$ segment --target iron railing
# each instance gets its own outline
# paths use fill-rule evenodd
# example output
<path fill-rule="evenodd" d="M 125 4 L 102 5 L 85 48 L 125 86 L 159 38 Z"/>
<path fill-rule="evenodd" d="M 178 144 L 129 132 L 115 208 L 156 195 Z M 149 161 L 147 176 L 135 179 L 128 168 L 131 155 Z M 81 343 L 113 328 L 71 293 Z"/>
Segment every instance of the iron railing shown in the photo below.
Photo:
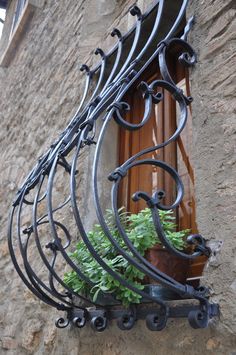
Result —
<path fill-rule="evenodd" d="M 164 0 L 158 0 L 149 13 L 143 14 L 135 4 L 130 10 L 130 14 L 137 19 L 135 27 L 130 33 L 123 36 L 118 29 L 114 29 L 110 35 L 117 38 L 117 44 L 109 54 L 105 54 L 102 49 L 97 48 L 95 54 L 101 56 L 101 63 L 92 71 L 87 65 L 82 65 L 81 71 L 85 72 L 86 79 L 84 92 L 78 110 L 58 139 L 38 161 L 19 190 L 14 201 L 9 224 L 9 250 L 16 270 L 28 288 L 41 300 L 49 305 L 67 313 L 67 318 L 59 318 L 55 324 L 62 329 L 72 323 L 81 328 L 88 320 L 94 329 L 101 331 L 105 329 L 109 319 L 118 318 L 118 326 L 122 329 L 130 329 L 137 319 L 145 319 L 150 330 L 160 330 L 165 327 L 168 317 L 188 317 L 191 327 L 202 328 L 207 326 L 210 318 L 218 314 L 218 306 L 209 302 L 206 287 L 195 288 L 187 284 L 182 284 L 157 269 L 141 255 L 130 241 L 119 219 L 117 197 L 119 184 L 131 168 L 141 165 L 153 165 L 162 169 L 172 177 L 176 185 L 176 199 L 169 207 L 162 203 L 163 192 L 157 191 L 152 197 L 144 192 L 136 192 L 133 200 L 144 199 L 151 210 L 153 220 L 158 236 L 165 248 L 178 257 L 191 260 L 201 255 L 211 255 L 203 237 L 199 235 L 192 235 L 187 239 L 194 247 L 193 254 L 186 254 L 177 250 L 169 243 L 160 220 L 158 211 L 178 208 L 184 193 L 182 181 L 176 170 L 163 161 L 152 159 L 140 159 L 144 154 L 156 151 L 168 145 L 179 137 L 186 124 L 188 113 L 187 107 L 193 99 L 185 96 L 182 90 L 178 88 L 168 69 L 166 58 L 169 47 L 175 44 L 183 50 L 178 60 L 185 66 L 193 66 L 196 61 L 195 52 L 187 42 L 187 36 L 193 24 L 193 17 L 188 21 L 181 32 L 181 27 L 184 21 L 188 0 L 178 1 L 177 15 L 165 22 L 166 14 L 174 5 Z M 109 124 L 113 119 L 118 126 L 131 131 L 140 129 L 149 120 L 153 105 L 158 105 L 162 98 L 157 89 L 166 89 L 176 101 L 180 113 L 178 127 L 171 137 L 162 143 L 139 152 L 113 171 L 108 178 L 110 182 L 112 207 L 119 232 L 129 249 L 129 253 L 123 250 L 110 231 L 105 219 L 99 195 L 98 178 L 99 162 L 106 132 Z M 137 288 L 109 266 L 93 246 L 85 230 L 80 213 L 81 204 L 78 200 L 77 194 L 79 187 L 77 178 L 80 174 L 80 162 L 84 157 L 83 152 L 91 149 L 92 145 L 95 150 L 92 169 L 92 191 L 97 218 L 107 237 L 116 249 L 128 262 L 167 290 L 174 291 L 180 299 L 194 299 L 193 304 L 171 306 L 158 296 Z M 70 206 L 72 210 L 76 229 L 92 256 L 102 267 L 107 272 L 122 285 L 153 303 L 151 307 L 133 305 L 128 310 L 121 307 L 104 306 L 88 299 L 83 295 L 79 295 L 67 286 L 57 268 L 64 263 L 68 264 L 82 280 L 94 285 L 74 262 L 67 251 L 73 240 L 74 230 L 70 231 L 71 223 L 67 218 L 57 219 L 56 215 L 59 211 L 63 217 L 63 209 Z M 155 59 L 162 75 L 162 80 L 155 80 L 149 85 L 145 82 L 141 82 L 145 111 L 139 124 L 129 123 L 124 117 L 125 111 L 131 109 L 124 100 L 124 96 L 132 86 L 138 82 L 142 74 Z M 55 181 L 59 167 L 63 169 L 68 178 L 64 183 L 69 189 L 69 196 L 63 203 L 55 205 L 53 201 Z M 142 32 L 149 15 L 153 17 L 151 30 L 142 46 Z M 47 279 L 35 262 L 39 258 L 49 274 Z M 160 29 L 164 22 L 169 27 L 163 38 L 159 38 Z M 74 301 L 75 297 L 79 297 L 94 308 L 86 307 Z M 25 226 L 24 218 L 31 211 L 31 223 Z M 41 203 L 45 203 L 46 213 L 40 213 Z M 130 41 L 128 54 L 124 47 L 126 41 Z M 47 232 L 42 232 L 42 227 L 48 227 Z M 107 67 L 109 61 L 114 65 Z"/>

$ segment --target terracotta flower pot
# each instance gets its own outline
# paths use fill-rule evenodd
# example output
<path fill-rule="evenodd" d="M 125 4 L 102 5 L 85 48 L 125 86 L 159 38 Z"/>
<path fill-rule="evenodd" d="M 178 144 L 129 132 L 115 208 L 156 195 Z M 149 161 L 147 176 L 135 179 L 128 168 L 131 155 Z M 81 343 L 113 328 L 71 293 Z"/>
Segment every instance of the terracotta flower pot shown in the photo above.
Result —
<path fill-rule="evenodd" d="M 187 277 L 189 280 L 188 279 L 187 283 L 193 286 L 194 287 L 198 287 L 200 282 L 200 278 L 203 272 L 203 271 L 208 259 L 205 255 L 197 257 L 197 258 L 190 261 L 189 266 Z"/>
<path fill-rule="evenodd" d="M 192 260 L 188 260 L 177 257 L 172 254 L 167 250 L 162 248 L 161 246 L 157 244 L 146 252 L 145 256 L 148 261 L 158 269 L 173 278 L 177 281 L 181 283 L 187 283 L 195 287 L 199 286 L 200 276 L 202 275 L 204 267 L 207 261 L 208 260 L 206 256 L 200 256 Z M 146 277 L 145 280 L 146 283 L 158 283 Z"/>
<path fill-rule="evenodd" d="M 188 271 L 190 263 L 189 260 L 183 259 L 172 254 L 168 250 L 164 249 L 159 245 L 155 245 L 155 246 L 148 250 L 145 255 L 146 259 L 153 265 L 158 269 L 163 272 L 177 281 L 181 283 L 185 283 L 188 275 Z M 153 280 L 149 280 L 150 283 L 158 283 Z"/>

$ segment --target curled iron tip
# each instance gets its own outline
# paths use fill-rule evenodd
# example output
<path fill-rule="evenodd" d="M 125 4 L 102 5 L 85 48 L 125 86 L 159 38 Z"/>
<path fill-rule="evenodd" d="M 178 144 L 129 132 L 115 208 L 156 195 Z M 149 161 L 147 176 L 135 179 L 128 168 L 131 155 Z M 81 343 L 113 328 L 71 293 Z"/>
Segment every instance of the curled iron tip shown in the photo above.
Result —
<path fill-rule="evenodd" d="M 105 54 L 103 50 L 100 48 L 96 48 L 95 52 L 94 53 L 95 55 L 99 55 L 103 58 L 105 58 Z"/>
<path fill-rule="evenodd" d="M 136 17 L 140 18 L 142 17 L 142 13 L 140 9 L 137 5 L 133 5 L 129 10 L 130 14 L 133 16 L 138 16 Z"/>
<path fill-rule="evenodd" d="M 115 28 L 114 28 L 111 33 L 111 36 L 114 37 L 116 36 L 120 39 L 122 39 L 122 35 L 119 29 Z"/>

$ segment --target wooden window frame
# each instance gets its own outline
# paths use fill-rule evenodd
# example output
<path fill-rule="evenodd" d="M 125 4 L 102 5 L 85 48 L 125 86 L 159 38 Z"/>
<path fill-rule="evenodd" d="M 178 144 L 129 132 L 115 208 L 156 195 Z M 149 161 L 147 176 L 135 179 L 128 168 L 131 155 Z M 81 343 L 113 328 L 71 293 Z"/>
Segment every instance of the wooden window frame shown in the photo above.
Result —
<path fill-rule="evenodd" d="M 133 132 L 120 128 L 118 140 L 119 142 L 119 166 L 131 156 L 147 147 L 151 147 L 150 138 L 150 121 L 146 125 L 139 130 Z M 130 171 L 128 177 L 122 182 L 119 194 L 119 206 L 124 205 L 131 212 L 136 213 L 140 210 L 145 207 L 144 201 L 133 202 L 131 197 L 134 192 L 140 190 L 140 186 L 139 179 L 143 184 L 141 190 L 151 193 L 150 188 L 150 179 L 151 179 L 146 168 L 141 168 L 147 171 L 142 174 L 138 174 L 133 170 Z M 166 140 L 176 129 L 177 112 L 175 100 L 171 98 L 171 94 L 165 91 L 163 100 L 157 105 L 153 105 L 153 109 L 158 111 L 155 115 L 161 118 L 158 123 L 157 132 L 157 142 L 160 143 Z M 183 142 L 183 137 L 185 138 L 189 133 L 185 128 L 179 138 L 167 146 L 163 149 L 157 151 L 157 159 L 161 160 L 166 162 L 174 168 L 178 170 L 179 166 L 177 153 L 178 149 L 183 155 L 183 164 L 185 164 L 189 174 L 188 184 L 194 184 L 194 175 L 191 160 L 186 152 Z M 143 100 L 138 100 L 136 95 L 141 95 L 139 90 L 135 88 L 128 93 L 125 101 L 129 102 L 131 110 L 126 116 L 127 121 L 131 123 L 139 123 L 143 113 Z M 185 79 L 186 87 L 186 95 L 190 96 L 188 69 L 177 63 L 175 52 L 169 62 L 169 68 L 178 83 Z M 165 201 L 168 205 L 171 201 L 171 194 L 173 194 L 171 177 L 162 171 L 159 171 L 159 188 L 162 188 L 166 194 Z M 179 229 L 191 229 L 194 233 L 198 232 L 195 220 L 195 204 L 193 191 L 188 188 L 189 192 L 188 196 L 183 198 L 192 199 L 192 212 L 187 223 L 179 223 Z M 143 74 L 140 81 L 146 81 L 149 85 L 153 80 L 162 79 L 156 62 L 155 61 Z M 189 108 L 189 123 L 191 126 L 191 108 Z M 182 202 L 182 210 L 185 206 Z M 153 120 L 153 116 L 149 120 Z M 146 181 L 146 186 L 143 182 Z M 182 219 L 187 217 L 185 215 Z"/>
<path fill-rule="evenodd" d="M 16 11 L 12 14 L 11 29 L 10 33 L 6 47 L 4 46 L 3 52 L 0 58 L 0 67 L 8 67 L 11 61 L 14 56 L 20 42 L 26 33 L 27 27 L 31 19 L 37 8 L 42 8 L 44 4 L 44 0 L 23 0 L 24 2 L 22 7 L 17 16 L 16 22 L 15 19 Z M 17 9 L 18 0 L 16 3 L 16 7 Z"/>
<path fill-rule="evenodd" d="M 192 142 L 192 127 L 191 106 L 189 106 L 188 121 L 183 131 L 178 139 L 167 146 L 161 152 L 157 153 L 159 160 L 165 161 L 179 172 L 180 168 L 178 160 L 178 152 L 181 152 L 182 159 L 182 163 L 188 171 L 188 175 L 187 179 L 181 176 L 187 185 L 184 197 L 180 205 L 176 210 L 176 222 L 178 230 L 189 229 L 193 233 L 197 233 L 197 231 L 194 191 L 194 173 L 191 159 L 187 153 L 184 144 L 186 138 L 190 139 L 190 146 Z M 125 206 L 131 213 L 137 213 L 142 209 L 147 207 L 144 201 L 133 202 L 131 197 L 134 192 L 141 190 L 150 193 L 150 189 L 147 185 L 150 185 L 150 176 L 148 179 L 148 168 L 144 174 L 134 172 L 141 168 L 134 168 L 129 171 L 127 176 L 121 181 L 119 192 L 119 206 Z M 147 133 L 152 134 L 148 130 L 148 122 L 144 127 L 136 131 L 130 131 L 120 128 L 118 138 L 119 146 L 118 153 L 119 167 L 131 156 L 145 148 L 145 134 L 141 131 L 146 128 Z M 162 111 L 162 119 L 158 128 L 158 143 L 166 141 L 176 129 L 177 119 L 177 108 L 176 101 L 171 98 L 171 94 L 166 91 L 163 100 L 157 105 L 153 105 L 154 109 Z M 138 86 L 132 89 L 128 94 L 125 99 L 130 105 L 131 110 L 126 116 L 127 121 L 131 123 L 139 123 L 142 116 L 144 108 L 143 100 L 139 100 L 137 105 L 136 94 L 139 91 Z M 169 68 L 171 75 L 179 85 L 184 79 L 186 87 L 186 96 L 190 96 L 190 89 L 188 69 L 177 62 L 177 52 L 173 52 L 169 64 Z M 194 260 L 189 262 L 189 267 L 187 279 L 195 286 L 199 285 L 199 280 L 202 276 L 203 269 L 207 259 L 204 255 Z M 141 77 L 140 82 L 145 80 L 148 84 L 156 79 L 161 79 L 161 75 L 156 61 L 154 61 Z M 159 171 L 162 175 L 160 181 L 163 189 L 166 194 L 165 203 L 170 204 L 171 186 L 171 177 L 163 172 Z M 187 214 L 185 210 L 188 205 L 186 201 L 190 201 L 191 214 Z M 146 187 L 145 184 L 140 188 L 139 179 L 143 181 L 147 178 Z M 182 212 L 184 217 L 179 217 Z M 142 159 L 148 157 L 142 155 Z M 164 119 L 168 116 L 168 120 Z M 191 137 L 187 136 L 191 133 Z"/>

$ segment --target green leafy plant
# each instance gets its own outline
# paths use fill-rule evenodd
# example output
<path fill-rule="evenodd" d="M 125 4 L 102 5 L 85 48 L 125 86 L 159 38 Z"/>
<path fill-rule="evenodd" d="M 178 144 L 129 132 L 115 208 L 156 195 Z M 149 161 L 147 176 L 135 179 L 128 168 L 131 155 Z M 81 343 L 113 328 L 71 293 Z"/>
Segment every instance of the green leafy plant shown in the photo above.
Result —
<path fill-rule="evenodd" d="M 69 254 L 73 261 L 78 265 L 81 270 L 95 285 L 92 287 L 84 281 L 80 279 L 75 271 L 67 272 L 64 276 L 64 280 L 67 285 L 77 293 L 88 297 L 96 302 L 98 295 L 101 291 L 115 295 L 116 299 L 121 301 L 125 307 L 132 303 L 140 303 L 141 296 L 123 286 L 119 282 L 103 269 L 100 265 L 91 255 L 83 241 L 82 240 L 77 243 L 75 252 Z M 108 266 L 126 280 L 132 285 L 141 290 L 144 288 L 143 282 L 145 275 L 131 264 L 121 255 L 117 251 L 107 237 L 99 224 L 96 224 L 88 234 L 90 242 L 97 252 Z M 119 211 L 121 222 L 130 240 L 139 253 L 144 256 L 146 251 L 157 244 L 161 244 L 156 233 L 152 218 L 150 209 L 146 208 L 137 214 L 128 214 L 123 207 Z M 190 230 L 176 231 L 175 218 L 172 211 L 159 211 L 159 213 L 163 228 L 169 241 L 177 249 L 182 251 L 185 247 L 185 243 L 186 235 Z M 132 254 L 119 233 L 115 223 L 112 210 L 107 210 L 106 221 L 112 235 L 123 249 L 130 255 Z"/>

